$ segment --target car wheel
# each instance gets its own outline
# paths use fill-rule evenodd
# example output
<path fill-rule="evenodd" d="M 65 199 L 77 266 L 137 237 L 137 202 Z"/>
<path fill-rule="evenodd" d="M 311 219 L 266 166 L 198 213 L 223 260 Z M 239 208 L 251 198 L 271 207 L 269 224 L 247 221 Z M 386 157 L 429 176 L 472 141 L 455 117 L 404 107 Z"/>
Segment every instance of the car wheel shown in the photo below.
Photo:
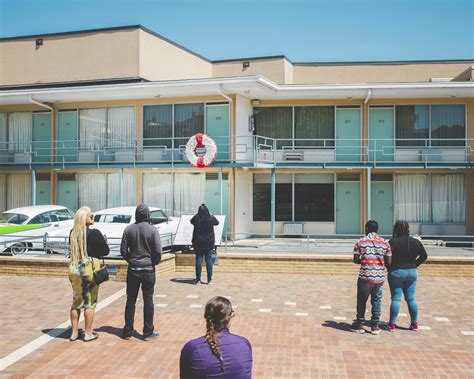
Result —
<path fill-rule="evenodd" d="M 29 250 L 29 246 L 28 244 L 23 242 L 18 242 L 20 243 L 16 243 L 10 247 L 10 252 L 14 255 L 24 254 L 28 252 Z"/>

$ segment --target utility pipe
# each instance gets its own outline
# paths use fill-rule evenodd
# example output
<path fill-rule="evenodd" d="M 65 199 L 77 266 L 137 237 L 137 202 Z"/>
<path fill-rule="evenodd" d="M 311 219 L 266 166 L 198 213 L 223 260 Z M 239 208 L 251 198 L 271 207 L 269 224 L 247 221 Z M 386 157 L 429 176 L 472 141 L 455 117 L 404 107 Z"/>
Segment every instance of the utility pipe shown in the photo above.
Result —
<path fill-rule="evenodd" d="M 371 89 L 368 89 L 367 92 L 367 94 L 364 101 L 364 104 L 367 104 L 369 102 L 371 95 Z"/>
<path fill-rule="evenodd" d="M 37 101 L 33 99 L 31 93 L 28 98 L 28 100 L 32 103 L 44 108 L 49 109 L 51 111 L 53 111 L 53 109 L 52 107 L 48 105 Z"/>

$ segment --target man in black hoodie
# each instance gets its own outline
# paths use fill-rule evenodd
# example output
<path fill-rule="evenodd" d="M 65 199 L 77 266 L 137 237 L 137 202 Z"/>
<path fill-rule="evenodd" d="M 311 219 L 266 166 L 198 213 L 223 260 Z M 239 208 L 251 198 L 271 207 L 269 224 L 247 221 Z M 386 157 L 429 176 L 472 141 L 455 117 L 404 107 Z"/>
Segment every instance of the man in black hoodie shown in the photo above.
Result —
<path fill-rule="evenodd" d="M 143 204 L 139 204 L 136 209 L 135 218 L 135 223 L 127 226 L 123 233 L 120 250 L 123 258 L 128 262 L 127 283 L 127 301 L 125 311 L 125 325 L 123 329 L 123 339 L 130 339 L 134 330 L 134 324 L 135 306 L 140 286 L 142 287 L 142 291 L 144 304 L 144 319 L 143 336 L 145 341 L 160 336 L 154 330 L 153 320 L 154 314 L 154 306 L 153 302 L 154 288 L 156 280 L 155 271 L 155 266 L 159 264 L 161 260 L 162 252 L 161 240 L 158 230 L 150 224 L 150 218 L 148 205 Z"/>

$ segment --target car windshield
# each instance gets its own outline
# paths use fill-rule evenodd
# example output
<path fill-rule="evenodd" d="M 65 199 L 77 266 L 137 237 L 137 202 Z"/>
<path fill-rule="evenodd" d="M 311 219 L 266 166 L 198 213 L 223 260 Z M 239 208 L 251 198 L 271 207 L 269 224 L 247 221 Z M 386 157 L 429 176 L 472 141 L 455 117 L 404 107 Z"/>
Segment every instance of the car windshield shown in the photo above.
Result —
<path fill-rule="evenodd" d="M 5 213 L 0 214 L 0 223 L 6 223 L 17 224 L 19 225 L 24 223 L 28 218 L 26 215 L 18 213 L 9 213 L 5 212 Z"/>
<path fill-rule="evenodd" d="M 152 225 L 155 225 L 168 221 L 168 218 L 164 212 L 160 210 L 154 210 L 156 211 L 151 211 L 150 214 L 151 220 L 150 220 Z"/>
<path fill-rule="evenodd" d="M 95 214 L 94 219 L 95 222 L 108 223 L 121 223 L 126 224 L 130 223 L 131 217 L 131 215 L 110 214 Z"/>

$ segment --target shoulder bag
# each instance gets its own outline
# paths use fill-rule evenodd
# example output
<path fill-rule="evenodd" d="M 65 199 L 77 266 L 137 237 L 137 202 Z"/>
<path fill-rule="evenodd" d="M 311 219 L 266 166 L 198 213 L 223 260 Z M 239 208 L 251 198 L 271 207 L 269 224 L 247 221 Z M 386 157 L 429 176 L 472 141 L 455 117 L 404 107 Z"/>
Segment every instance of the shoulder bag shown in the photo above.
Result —
<path fill-rule="evenodd" d="M 94 263 L 94 259 L 92 258 L 91 257 L 92 261 L 93 272 L 94 282 L 98 285 L 99 285 L 104 282 L 109 280 L 109 274 L 107 270 L 107 268 L 105 264 L 104 258 L 102 256 L 102 263 L 98 269 L 95 268 Z"/>

